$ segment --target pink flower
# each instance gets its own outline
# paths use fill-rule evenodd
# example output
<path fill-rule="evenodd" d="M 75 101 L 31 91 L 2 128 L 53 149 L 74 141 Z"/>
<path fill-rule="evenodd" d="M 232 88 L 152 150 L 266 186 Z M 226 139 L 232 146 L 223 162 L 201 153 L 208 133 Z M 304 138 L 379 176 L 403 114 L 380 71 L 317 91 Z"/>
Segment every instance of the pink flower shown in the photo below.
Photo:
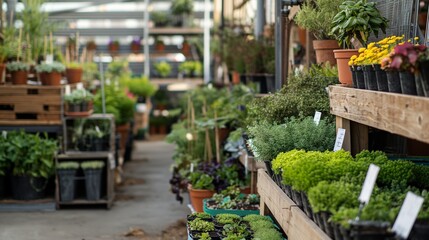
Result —
<path fill-rule="evenodd" d="M 401 56 L 394 56 L 390 65 L 391 68 L 399 69 L 400 68 L 402 63 L 403 63 L 403 60 Z"/>

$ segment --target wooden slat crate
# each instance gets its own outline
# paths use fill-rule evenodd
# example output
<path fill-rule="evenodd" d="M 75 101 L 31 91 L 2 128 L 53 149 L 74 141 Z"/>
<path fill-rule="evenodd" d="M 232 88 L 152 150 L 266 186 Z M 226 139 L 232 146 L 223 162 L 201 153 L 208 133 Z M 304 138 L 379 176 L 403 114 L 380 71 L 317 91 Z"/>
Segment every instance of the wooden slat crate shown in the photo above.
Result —
<path fill-rule="evenodd" d="M 0 85 L 0 125 L 62 125 L 63 107 L 62 97 L 64 93 L 65 85 L 59 86 L 42 86 L 20 85 Z"/>

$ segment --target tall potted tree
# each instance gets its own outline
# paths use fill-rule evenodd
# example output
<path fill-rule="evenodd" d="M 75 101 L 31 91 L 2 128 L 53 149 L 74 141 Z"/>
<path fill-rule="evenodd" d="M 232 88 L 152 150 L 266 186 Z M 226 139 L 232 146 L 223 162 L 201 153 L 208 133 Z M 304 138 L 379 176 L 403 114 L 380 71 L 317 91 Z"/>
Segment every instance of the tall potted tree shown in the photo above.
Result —
<path fill-rule="evenodd" d="M 335 61 L 333 50 L 340 48 L 334 37 L 330 34 L 331 30 L 331 24 L 334 17 L 340 10 L 339 7 L 345 0 L 306 0 L 297 14 L 295 20 L 298 26 L 304 28 L 313 33 L 316 40 L 313 41 L 313 47 L 316 53 L 316 60 L 318 64 L 329 62 L 331 66 L 336 64 L 336 59 Z"/>
<path fill-rule="evenodd" d="M 348 85 L 352 85 L 352 74 L 348 64 L 352 56 L 358 54 L 358 49 L 352 49 L 353 47 L 357 48 L 366 46 L 370 35 L 373 34 L 377 37 L 380 29 L 384 34 L 387 27 L 388 20 L 382 16 L 377 8 L 375 2 L 369 2 L 366 0 L 359 0 L 357 1 L 345 1 L 340 6 L 341 11 L 336 14 L 332 22 L 331 34 L 333 34 L 341 46 L 345 47 L 347 49 L 334 50 L 335 57 L 337 61 L 339 77 L 340 82 Z"/>

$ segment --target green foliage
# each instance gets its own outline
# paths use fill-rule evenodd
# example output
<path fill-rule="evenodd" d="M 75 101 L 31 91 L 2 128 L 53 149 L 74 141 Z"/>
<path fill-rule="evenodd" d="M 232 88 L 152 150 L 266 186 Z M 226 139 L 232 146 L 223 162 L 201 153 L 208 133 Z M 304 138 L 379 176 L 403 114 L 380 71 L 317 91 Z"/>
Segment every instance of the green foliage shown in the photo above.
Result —
<path fill-rule="evenodd" d="M 264 220 L 259 220 L 255 221 L 249 222 L 249 224 L 252 230 L 256 232 L 263 229 L 270 229 L 274 228 L 274 226 L 272 222 Z"/>
<path fill-rule="evenodd" d="M 59 62 L 54 62 L 49 64 L 47 63 L 43 63 L 39 65 L 38 64 L 35 68 L 38 73 L 47 73 L 56 72 L 60 73 L 64 72 L 66 68 L 65 65 Z"/>
<path fill-rule="evenodd" d="M 171 10 L 173 15 L 190 14 L 192 13 L 194 4 L 193 0 L 174 0 L 172 1 Z"/>
<path fill-rule="evenodd" d="M 16 31 L 14 27 L 5 27 L 2 29 L 2 33 L 3 39 L 2 44 L 0 44 L 0 64 L 3 64 L 7 58 L 12 57 L 16 52 L 18 45 L 18 44 L 15 39 Z"/>
<path fill-rule="evenodd" d="M 331 120 L 329 105 L 329 97 L 325 89 L 328 86 L 338 83 L 338 80 L 334 73 L 337 70 L 328 66 L 322 68 L 315 65 L 314 64 L 310 70 L 297 73 L 289 76 L 287 85 L 277 92 L 268 96 L 260 98 L 255 98 L 248 106 L 248 113 L 246 121 L 247 125 L 252 125 L 259 122 L 264 121 L 279 123 L 283 123 L 286 118 L 294 116 L 314 116 L 315 111 L 322 111 L 322 117 Z"/>
<path fill-rule="evenodd" d="M 198 218 L 194 220 L 189 222 L 189 227 L 191 231 L 203 231 L 205 232 L 212 231 L 215 229 L 214 224 L 213 222 L 209 222 Z"/>
<path fill-rule="evenodd" d="M 156 71 L 160 76 L 164 78 L 169 76 L 171 72 L 172 68 L 170 64 L 166 61 L 162 61 L 154 64 L 154 67 Z"/>
<path fill-rule="evenodd" d="M 201 234 L 200 239 L 201 240 L 211 240 L 212 239 L 208 233 L 205 232 Z"/>
<path fill-rule="evenodd" d="M 268 221 L 270 222 L 269 218 L 268 218 L 265 216 L 253 214 L 249 214 L 251 215 L 244 216 L 243 219 L 243 220 L 248 222 L 261 221 Z"/>
<path fill-rule="evenodd" d="M 194 172 L 190 174 L 190 182 L 191 184 L 193 189 L 197 189 L 214 190 L 213 178 L 207 174 L 206 174 L 199 172 Z"/>
<path fill-rule="evenodd" d="M 129 77 L 131 73 L 130 71 L 128 62 L 124 60 L 120 61 L 114 61 L 108 64 L 106 76 L 112 80 L 115 81 L 119 80 L 124 77 L 127 78 Z"/>
<path fill-rule="evenodd" d="M 82 63 L 76 62 L 68 62 L 70 63 L 66 63 L 66 67 L 72 69 L 81 69 L 83 65 Z"/>
<path fill-rule="evenodd" d="M 381 186 L 385 186 L 396 185 L 400 186 L 404 188 L 412 183 L 414 179 L 413 171 L 414 165 L 411 161 L 396 160 L 390 160 L 382 165 L 377 179 L 377 183 Z"/>
<path fill-rule="evenodd" d="M 9 157 L 10 151 L 12 150 L 10 147 L 9 137 L 7 132 L 3 130 L 2 135 L 1 137 L 0 135 L 0 176 L 4 176 L 6 172 L 6 171 L 11 165 L 11 161 Z"/>
<path fill-rule="evenodd" d="M 250 234 L 248 230 L 247 229 L 246 225 L 242 224 L 239 222 L 233 222 L 235 223 L 230 223 L 226 224 L 223 228 L 222 234 L 226 236 L 230 237 L 230 239 L 242 239 L 248 237 Z"/>
<path fill-rule="evenodd" d="M 356 185 L 338 181 L 330 183 L 326 181 L 321 181 L 314 187 L 310 188 L 307 195 L 310 203 L 314 212 L 318 212 L 322 211 L 334 213 L 341 207 L 345 207 L 350 208 L 358 205 L 358 194 L 359 196 L 361 186 Z"/>
<path fill-rule="evenodd" d="M 283 238 L 281 234 L 281 233 L 274 229 L 262 229 L 256 232 L 255 231 L 254 238 L 256 240 L 282 240 Z"/>
<path fill-rule="evenodd" d="M 94 97 L 94 95 L 88 91 L 84 89 L 77 89 L 73 91 L 72 90 L 71 94 L 67 95 L 64 96 L 64 100 L 66 103 L 75 104 L 80 104 L 80 103 L 92 101 Z"/>
<path fill-rule="evenodd" d="M 333 39 L 333 37 L 330 33 L 331 29 L 331 24 L 334 17 L 339 11 L 339 6 L 346 0 L 306 0 L 304 4 L 302 5 L 295 18 L 297 25 L 310 31 L 314 34 L 315 38 L 320 40 Z"/>
<path fill-rule="evenodd" d="M 251 147 L 256 157 L 261 160 L 270 161 L 274 159 L 279 153 L 297 149 L 320 151 L 331 149 L 335 141 L 335 126 L 325 120 L 320 121 L 319 125 L 316 125 L 311 117 L 300 119 L 291 118 L 285 125 L 270 124 L 266 122 L 262 122 L 254 126 L 248 128 L 252 143 Z"/>
<path fill-rule="evenodd" d="M 82 77 L 82 81 L 85 82 L 91 89 L 93 86 L 93 82 L 94 80 L 99 78 L 99 72 L 97 64 L 92 62 L 87 62 L 82 64 L 83 73 Z"/>
<path fill-rule="evenodd" d="M 29 71 L 30 67 L 30 65 L 26 63 L 17 61 L 13 61 L 15 62 L 11 62 L 7 63 L 6 67 L 8 71 L 14 72 L 15 71 Z"/>
<path fill-rule="evenodd" d="M 197 61 L 185 61 L 179 65 L 178 70 L 183 73 L 187 76 L 201 76 L 203 68 L 201 62 Z"/>
<path fill-rule="evenodd" d="M 63 161 L 65 162 L 61 162 L 57 164 L 56 169 L 77 169 L 79 168 L 79 164 L 78 162 L 70 161 Z"/>
<path fill-rule="evenodd" d="M 85 161 L 80 164 L 80 165 L 82 169 L 100 169 L 104 167 L 105 165 L 106 164 L 102 161 Z"/>
<path fill-rule="evenodd" d="M 195 212 L 190 215 L 190 216 L 204 219 L 208 219 L 211 218 L 211 215 L 207 213 L 203 212 Z"/>
<path fill-rule="evenodd" d="M 428 166 L 420 165 L 415 165 L 413 169 L 413 176 L 415 177 L 413 185 L 421 189 L 429 189 L 429 168 Z"/>
<path fill-rule="evenodd" d="M 144 77 L 139 77 L 141 78 L 131 78 L 127 83 L 128 88 L 130 92 L 137 96 L 147 97 L 151 97 L 155 94 L 157 90 L 157 86 L 156 85 L 151 83 L 148 78 Z"/>
<path fill-rule="evenodd" d="M 344 1 L 339 7 L 340 11 L 333 17 L 332 24 L 331 34 L 333 34 L 339 42 L 340 46 L 344 44 L 346 48 L 350 48 L 352 44 L 351 42 L 352 38 L 356 39 L 364 46 L 366 46 L 369 36 L 373 33 L 377 38 L 380 29 L 384 34 L 387 27 L 388 20 L 382 16 L 376 6 L 376 2 L 369 2 L 366 0 L 360 0 L 356 1 Z"/>
<path fill-rule="evenodd" d="M 169 22 L 170 21 L 169 16 L 167 12 L 155 11 L 154 11 L 150 13 L 150 18 L 155 24 L 160 25 L 167 25 Z"/>
<path fill-rule="evenodd" d="M 7 151 L 9 160 L 13 165 L 12 172 L 14 176 L 27 176 L 49 178 L 54 172 L 54 156 L 58 148 L 56 141 L 48 139 L 46 135 L 43 139 L 39 135 L 27 134 L 23 131 L 18 132 L 10 132 L 8 135 L 8 142 Z"/>
<path fill-rule="evenodd" d="M 242 218 L 238 215 L 234 214 L 230 214 L 226 213 L 227 214 L 220 214 L 216 215 L 216 221 L 222 224 L 231 224 L 237 222 L 239 222 L 241 219 Z"/>
<path fill-rule="evenodd" d="M 244 55 L 245 71 L 248 74 L 255 74 L 264 73 L 264 64 L 263 60 L 264 44 L 262 41 L 252 40 L 253 41 L 249 41 L 245 42 L 245 46 L 242 46 L 246 49 L 243 52 Z"/>
<path fill-rule="evenodd" d="M 252 205 L 259 204 L 259 196 L 255 194 L 247 194 L 249 195 L 242 194 L 239 187 L 231 185 L 224 190 L 220 193 L 215 193 L 211 199 L 215 202 L 216 206 L 210 206 L 211 208 L 218 209 L 242 209 L 246 206 Z"/>

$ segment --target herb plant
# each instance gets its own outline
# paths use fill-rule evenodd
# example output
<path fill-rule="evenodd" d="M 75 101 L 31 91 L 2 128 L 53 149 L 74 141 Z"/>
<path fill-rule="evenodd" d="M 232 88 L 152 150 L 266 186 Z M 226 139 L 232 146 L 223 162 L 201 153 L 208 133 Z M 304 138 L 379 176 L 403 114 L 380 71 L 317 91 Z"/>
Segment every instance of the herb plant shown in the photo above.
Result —
<path fill-rule="evenodd" d="M 29 71 L 30 67 L 31 66 L 27 63 L 18 61 L 13 61 L 15 62 L 10 62 L 6 64 L 6 66 L 7 70 L 12 72 L 19 71 Z"/>
<path fill-rule="evenodd" d="M 80 165 L 82 169 L 100 169 L 104 167 L 105 165 L 106 164 L 102 161 L 85 161 L 86 162 L 82 162 Z"/>
<path fill-rule="evenodd" d="M 68 170 L 69 169 L 78 169 L 79 167 L 80 166 L 78 162 L 70 161 L 63 161 L 65 162 L 61 162 L 57 164 L 56 169 Z"/>
<path fill-rule="evenodd" d="M 215 229 L 214 224 L 213 222 L 209 222 L 198 218 L 194 220 L 189 222 L 189 227 L 191 231 L 203 231 L 205 232 L 212 231 Z"/>
<path fill-rule="evenodd" d="M 38 73 L 49 73 L 54 72 L 61 73 L 65 71 L 66 69 L 65 65 L 59 62 L 55 62 L 51 63 L 43 63 L 39 65 L 35 66 L 37 67 L 35 68 Z"/>

